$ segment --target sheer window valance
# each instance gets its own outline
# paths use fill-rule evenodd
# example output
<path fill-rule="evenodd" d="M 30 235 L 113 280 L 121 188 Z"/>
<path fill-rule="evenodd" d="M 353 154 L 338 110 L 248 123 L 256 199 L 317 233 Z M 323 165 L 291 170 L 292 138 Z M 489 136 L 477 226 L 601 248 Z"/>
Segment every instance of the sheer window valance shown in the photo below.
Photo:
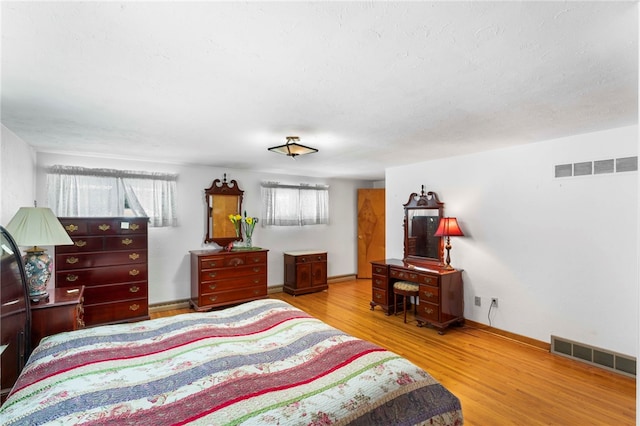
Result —
<path fill-rule="evenodd" d="M 263 203 L 263 226 L 271 225 L 280 226 L 295 226 L 325 224 L 329 224 L 329 185 L 286 185 L 273 182 L 262 182 L 261 188 Z"/>
<path fill-rule="evenodd" d="M 129 215 L 149 218 L 151 227 L 177 226 L 176 207 L 176 189 L 177 175 L 173 174 L 107 169 L 94 169 L 70 166 L 54 166 L 47 169 L 47 187 L 49 207 L 60 217 L 122 216 Z"/>

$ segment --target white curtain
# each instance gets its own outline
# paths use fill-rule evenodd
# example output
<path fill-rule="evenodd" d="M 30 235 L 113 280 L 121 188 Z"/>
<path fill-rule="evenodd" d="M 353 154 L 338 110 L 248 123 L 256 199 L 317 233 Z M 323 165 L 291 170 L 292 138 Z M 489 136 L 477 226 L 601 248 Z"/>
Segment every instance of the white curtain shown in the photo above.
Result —
<path fill-rule="evenodd" d="M 47 170 L 47 186 L 49 206 L 57 216 L 70 217 L 123 216 L 127 214 L 140 217 L 149 217 L 150 227 L 177 226 L 176 209 L 176 187 L 177 175 L 172 174 L 126 171 L 107 169 L 91 169 L 67 166 L 54 166 Z"/>
<path fill-rule="evenodd" d="M 264 182 L 261 186 L 263 204 L 262 225 L 289 226 L 295 226 L 325 224 L 329 224 L 329 187 L 325 185 L 286 185 L 270 182 Z"/>

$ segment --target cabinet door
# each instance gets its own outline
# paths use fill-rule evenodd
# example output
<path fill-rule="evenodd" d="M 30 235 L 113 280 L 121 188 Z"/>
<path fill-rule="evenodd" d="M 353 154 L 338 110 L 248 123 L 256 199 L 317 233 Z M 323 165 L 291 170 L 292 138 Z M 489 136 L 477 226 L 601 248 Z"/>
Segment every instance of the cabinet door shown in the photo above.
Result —
<path fill-rule="evenodd" d="M 327 279 L 326 276 L 326 262 L 315 262 L 311 264 L 312 281 L 311 285 L 316 286 L 326 284 Z"/>
<path fill-rule="evenodd" d="M 313 264 L 305 263 L 298 263 L 296 266 L 296 289 L 306 289 L 311 287 L 312 283 L 311 266 Z"/>

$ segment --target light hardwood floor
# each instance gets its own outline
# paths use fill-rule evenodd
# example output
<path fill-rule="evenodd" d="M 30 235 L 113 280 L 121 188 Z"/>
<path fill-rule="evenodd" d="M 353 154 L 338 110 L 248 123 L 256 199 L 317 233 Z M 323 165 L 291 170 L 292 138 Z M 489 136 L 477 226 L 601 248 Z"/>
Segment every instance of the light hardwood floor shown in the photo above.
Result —
<path fill-rule="evenodd" d="M 461 400 L 466 425 L 635 425 L 635 379 L 551 354 L 536 346 L 523 343 L 467 325 L 450 329 L 445 335 L 439 335 L 435 329 L 417 327 L 412 312 L 408 316 L 408 323 L 404 325 L 402 315 L 386 316 L 380 309 L 370 310 L 371 282 L 366 279 L 330 284 L 328 291 L 294 297 L 284 293 L 273 294 L 269 297 L 284 300 L 333 326 L 357 337 L 368 340 L 402 355 L 429 372 Z M 172 315 L 189 310 L 175 310 L 153 314 L 154 317 Z"/>

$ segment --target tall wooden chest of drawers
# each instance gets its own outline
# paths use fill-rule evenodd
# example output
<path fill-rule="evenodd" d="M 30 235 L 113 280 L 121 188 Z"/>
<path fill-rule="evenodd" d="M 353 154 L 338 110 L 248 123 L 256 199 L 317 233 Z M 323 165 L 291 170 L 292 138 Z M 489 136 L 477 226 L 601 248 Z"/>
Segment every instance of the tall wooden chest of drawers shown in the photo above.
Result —
<path fill-rule="evenodd" d="M 323 251 L 292 251 L 284 253 L 284 291 L 289 294 L 296 295 L 320 291 L 328 289 L 327 276 L 327 253 Z"/>
<path fill-rule="evenodd" d="M 133 217 L 92 217 L 88 218 L 59 218 L 75 245 L 56 246 L 56 287 L 76 287 L 84 285 L 84 321 L 87 326 L 143 320 L 149 318 L 148 307 L 147 218 Z"/>
<path fill-rule="evenodd" d="M 198 250 L 190 251 L 191 263 L 191 295 L 190 304 L 196 311 L 205 311 L 213 308 L 246 302 L 267 297 L 267 249 L 248 249 L 228 252 L 223 250 Z"/>

